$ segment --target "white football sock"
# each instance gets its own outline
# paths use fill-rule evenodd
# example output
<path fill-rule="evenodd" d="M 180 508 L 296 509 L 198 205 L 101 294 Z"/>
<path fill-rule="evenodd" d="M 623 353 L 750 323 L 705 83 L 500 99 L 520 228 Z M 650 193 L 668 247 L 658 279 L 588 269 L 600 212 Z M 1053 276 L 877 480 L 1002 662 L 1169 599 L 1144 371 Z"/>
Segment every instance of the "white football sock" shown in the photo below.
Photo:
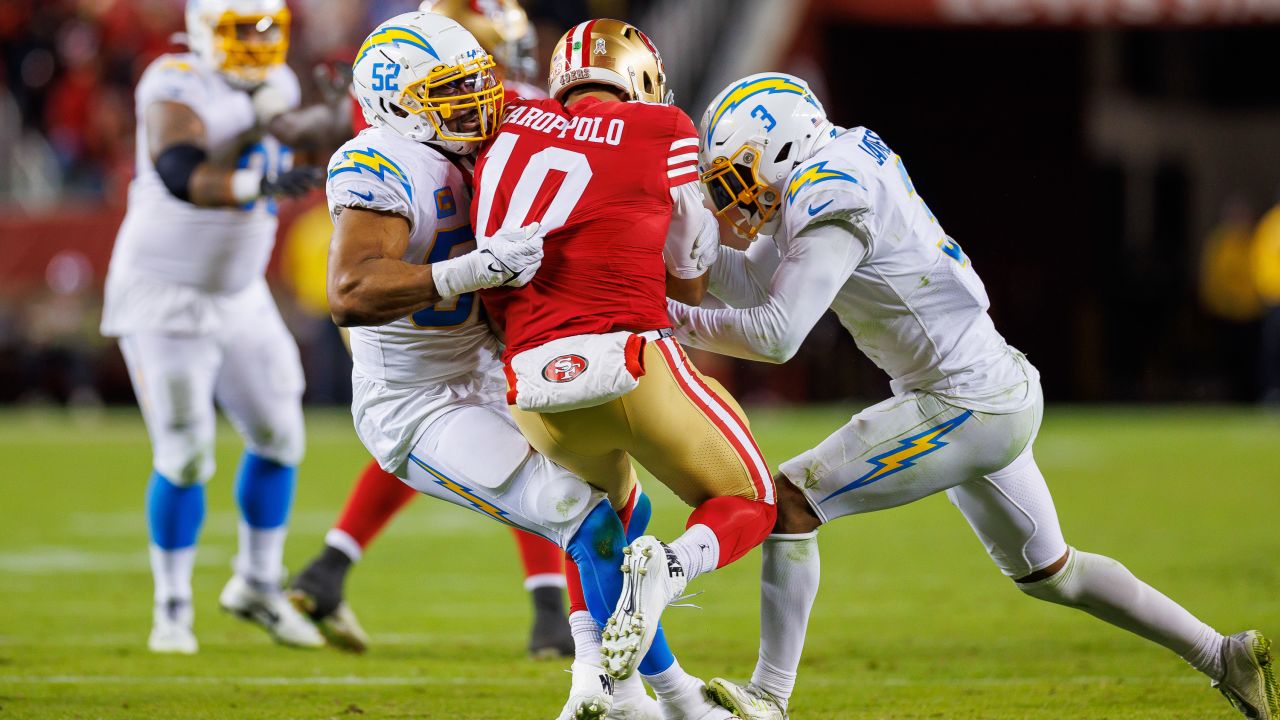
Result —
<path fill-rule="evenodd" d="M 674 700 L 686 695 L 691 692 L 700 692 L 704 684 L 702 681 L 683 670 L 678 661 L 674 661 L 669 668 L 655 675 L 644 677 L 657 696 L 658 700 Z"/>
<path fill-rule="evenodd" d="M 570 613 L 569 618 L 570 627 L 575 646 L 575 660 L 597 666 L 603 666 L 600 650 L 602 641 L 601 630 L 589 612 L 580 610 Z"/>
<path fill-rule="evenodd" d="M 1194 667 L 1214 679 L 1220 679 L 1224 671 L 1221 658 L 1222 636 L 1172 600 L 1134 576 L 1125 566 L 1111 558 L 1071 549 L 1071 556 L 1062 569 L 1050 578 L 1031 583 L 1017 583 L 1019 589 L 1033 597 L 1082 610 L 1100 619 L 1168 648 L 1185 659 Z"/>
<path fill-rule="evenodd" d="M 820 565 L 817 531 L 801 534 L 773 534 L 762 543 L 761 638 L 758 662 L 752 677 L 752 683 L 771 694 L 786 706 L 795 684 L 810 614 L 819 587 Z"/>
<path fill-rule="evenodd" d="M 714 571 L 719 561 L 719 540 L 709 526 L 696 523 L 668 545 L 674 551 L 686 574 L 686 581 L 692 581 L 696 576 Z"/>
<path fill-rule="evenodd" d="M 283 576 L 283 554 L 287 528 L 283 526 L 270 529 L 256 529 L 241 521 L 238 528 L 239 542 L 239 550 L 234 562 L 234 571 L 261 590 L 278 589 Z"/>
<path fill-rule="evenodd" d="M 362 558 L 362 549 L 359 543 L 346 532 L 337 528 L 331 528 L 325 535 L 325 544 L 341 552 L 349 558 L 353 564 Z"/>
<path fill-rule="evenodd" d="M 191 583 L 196 551 L 194 546 L 177 550 L 165 550 L 155 545 L 150 545 L 150 561 L 154 582 L 154 599 L 157 606 L 176 601 L 189 604 L 192 598 L 192 588 Z"/>

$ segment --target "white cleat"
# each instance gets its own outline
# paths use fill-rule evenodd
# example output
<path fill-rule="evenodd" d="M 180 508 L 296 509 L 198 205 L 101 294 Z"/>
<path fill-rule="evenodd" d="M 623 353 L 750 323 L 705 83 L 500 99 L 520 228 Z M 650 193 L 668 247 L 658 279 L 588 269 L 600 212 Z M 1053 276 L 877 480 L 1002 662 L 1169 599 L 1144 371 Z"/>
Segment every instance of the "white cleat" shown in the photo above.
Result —
<path fill-rule="evenodd" d="M 700 684 L 688 692 L 673 698 L 664 698 L 659 700 L 664 720 L 740 720 L 738 716 L 717 704 L 711 699 L 709 691 L 705 685 Z"/>
<path fill-rule="evenodd" d="M 572 679 L 569 697 L 557 720 L 605 720 L 610 714 L 613 704 L 613 696 L 614 682 L 601 667 L 575 660 L 571 666 Z"/>
<path fill-rule="evenodd" d="M 607 716 L 608 720 L 664 720 L 659 703 L 648 694 L 639 675 L 634 675 L 629 678 L 615 683 L 614 690 L 613 707 Z"/>
<path fill-rule="evenodd" d="M 282 591 L 276 588 L 264 589 L 256 588 L 238 575 L 233 575 L 220 594 L 219 603 L 222 608 L 242 619 L 263 627 L 278 644 L 301 648 L 319 648 L 325 646 L 325 640 L 317 628 L 291 604 Z"/>
<path fill-rule="evenodd" d="M 1227 637 L 1223 647 L 1222 654 L 1226 671 L 1223 680 L 1214 682 L 1213 686 L 1221 692 L 1236 710 L 1251 720 L 1280 720 L 1280 691 L 1274 675 L 1274 661 L 1270 651 L 1270 641 L 1258 631 L 1250 630 Z"/>
<path fill-rule="evenodd" d="M 740 686 L 721 678 L 713 678 L 708 684 L 708 694 L 713 701 L 732 712 L 742 720 L 788 720 L 786 707 L 772 695 L 752 683 L 745 686 Z"/>
<path fill-rule="evenodd" d="M 682 594 L 687 582 L 684 570 L 672 550 L 653 536 L 642 536 L 624 549 L 624 563 L 621 569 L 624 576 L 622 592 L 615 610 L 603 629 L 601 653 L 604 659 L 604 668 L 614 679 L 624 679 L 631 676 L 652 644 L 661 616 L 667 605 Z"/>
<path fill-rule="evenodd" d="M 148 648 L 152 653 L 192 655 L 198 653 L 198 643 L 192 629 L 193 619 L 190 604 L 185 602 L 156 605 L 153 615 L 153 626 L 148 639 Z"/>

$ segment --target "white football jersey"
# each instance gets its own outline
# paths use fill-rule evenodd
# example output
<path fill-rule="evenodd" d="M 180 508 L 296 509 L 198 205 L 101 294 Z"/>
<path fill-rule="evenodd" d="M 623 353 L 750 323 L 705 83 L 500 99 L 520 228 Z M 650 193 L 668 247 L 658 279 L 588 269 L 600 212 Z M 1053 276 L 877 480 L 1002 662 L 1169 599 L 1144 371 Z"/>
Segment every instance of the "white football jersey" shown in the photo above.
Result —
<path fill-rule="evenodd" d="M 159 283 L 179 285 L 214 294 L 229 294 L 242 290 L 264 273 L 275 238 L 277 226 L 275 200 L 262 198 L 241 208 L 202 208 L 178 199 L 167 190 L 152 163 L 147 139 L 146 110 L 155 102 L 169 101 L 189 106 L 203 122 L 211 154 L 256 124 L 250 93 L 234 87 L 192 54 L 162 55 L 146 69 L 136 89 L 136 176 L 129 188 L 128 209 L 113 251 L 110 274 Z M 241 149 L 238 166 L 259 168 L 268 176 L 291 166 L 290 151 L 269 134 Z M 278 86 L 291 109 L 299 104 L 300 92 L 296 75 L 283 64 L 270 72 L 266 82 Z"/>
<path fill-rule="evenodd" d="M 874 132 L 862 127 L 841 131 L 831 142 L 791 173 L 786 188 L 780 228 L 773 239 L 784 257 L 794 244 L 807 241 L 800 233 L 812 223 L 835 219 L 847 220 L 867 246 L 867 252 L 830 305 L 863 353 L 890 376 L 893 393 L 922 389 L 963 402 L 970 408 L 1005 413 L 1023 408 L 1031 394 L 1018 391 L 1036 371 L 1008 346 L 988 315 L 989 297 L 968 256 L 944 231 L 915 189 L 901 159 Z"/>
<path fill-rule="evenodd" d="M 468 292 L 379 327 L 353 327 L 350 335 L 353 359 L 354 411 L 357 430 L 365 444 L 388 471 L 402 465 L 422 423 L 435 410 L 465 394 L 460 384 L 499 393 L 505 387 L 499 359 L 500 345 L 481 316 L 479 297 Z M 405 138 L 391 130 L 374 127 L 363 131 L 335 152 L 328 166 L 327 197 L 335 221 L 342 208 L 362 208 L 403 215 L 410 223 L 410 240 L 402 259 L 411 263 L 434 263 L 469 252 L 476 247 L 469 214 L 470 190 L 461 170 L 432 147 Z"/>

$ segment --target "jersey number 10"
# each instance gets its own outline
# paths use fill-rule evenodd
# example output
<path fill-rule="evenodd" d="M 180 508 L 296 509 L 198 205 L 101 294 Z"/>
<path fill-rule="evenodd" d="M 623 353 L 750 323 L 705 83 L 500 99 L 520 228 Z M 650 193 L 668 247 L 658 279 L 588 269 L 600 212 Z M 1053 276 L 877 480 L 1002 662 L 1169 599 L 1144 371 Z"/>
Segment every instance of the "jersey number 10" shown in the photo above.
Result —
<path fill-rule="evenodd" d="M 541 231 L 545 233 L 563 226 L 577 205 L 593 175 L 588 159 L 583 153 L 556 147 L 548 147 L 528 157 L 506 202 L 505 213 L 494 230 L 516 230 L 533 221 L 540 221 Z M 519 137 L 515 134 L 504 132 L 498 136 L 486 154 L 485 165 L 479 179 L 477 198 L 476 227 L 481 235 L 488 231 L 496 193 L 502 181 Z M 565 177 L 551 198 L 538 204 L 545 206 L 539 217 L 529 217 L 551 171 L 562 172 Z"/>

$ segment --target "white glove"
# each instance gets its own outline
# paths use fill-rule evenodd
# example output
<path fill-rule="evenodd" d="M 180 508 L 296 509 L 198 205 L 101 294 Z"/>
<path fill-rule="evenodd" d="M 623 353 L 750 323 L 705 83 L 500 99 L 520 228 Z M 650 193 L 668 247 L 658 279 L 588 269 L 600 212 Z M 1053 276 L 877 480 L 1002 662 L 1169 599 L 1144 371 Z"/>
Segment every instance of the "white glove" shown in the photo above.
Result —
<path fill-rule="evenodd" d="M 697 270 L 705 272 L 717 261 L 720 248 L 719 224 L 714 213 L 704 207 L 703 212 L 703 222 L 692 248 L 691 259 L 696 260 Z"/>
<path fill-rule="evenodd" d="M 508 285 L 514 287 L 522 287 L 529 282 L 540 267 L 544 255 L 543 250 L 544 235 L 540 231 L 540 223 L 536 222 L 516 230 L 502 230 L 491 237 L 478 239 L 478 252 L 488 253 L 496 263 L 497 269 L 491 263 L 490 270 L 503 273 L 502 279 L 494 285 Z"/>
<path fill-rule="evenodd" d="M 432 275 L 437 294 L 443 298 L 483 289 L 505 285 L 519 287 L 528 283 L 539 268 L 543 257 L 543 236 L 538 222 L 516 230 L 500 231 L 492 237 L 479 239 L 477 250 L 455 258 L 432 264 Z"/>
<path fill-rule="evenodd" d="M 272 83 L 264 83 L 252 92 L 251 101 L 257 123 L 260 127 L 266 127 L 273 119 L 289 110 L 289 103 L 281 89 Z"/>

